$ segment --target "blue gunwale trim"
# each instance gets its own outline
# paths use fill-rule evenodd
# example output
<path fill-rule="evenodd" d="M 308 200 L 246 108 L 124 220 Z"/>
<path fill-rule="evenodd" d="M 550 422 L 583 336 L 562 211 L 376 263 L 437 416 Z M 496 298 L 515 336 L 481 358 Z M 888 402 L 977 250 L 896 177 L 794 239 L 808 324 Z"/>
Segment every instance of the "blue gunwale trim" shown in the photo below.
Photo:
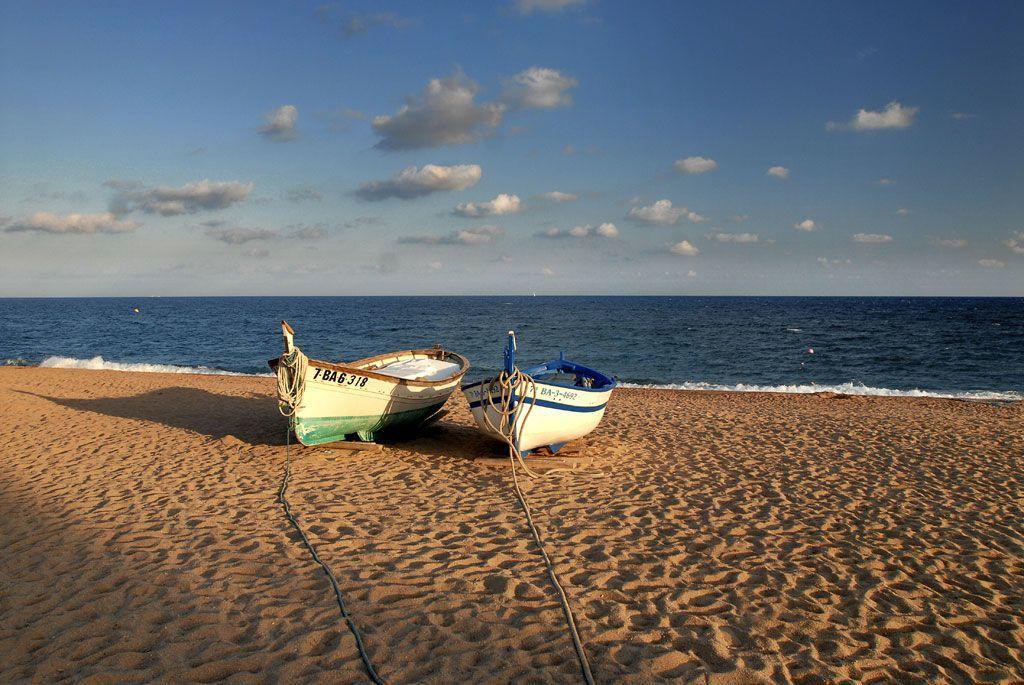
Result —
<path fill-rule="evenodd" d="M 517 403 L 521 401 L 524 404 L 535 404 L 535 406 L 557 409 L 566 411 L 586 413 L 599 411 L 604 409 L 607 403 L 593 406 L 585 406 L 571 405 L 540 399 L 534 400 L 531 398 L 527 397 L 517 401 Z M 469 408 L 471 409 L 479 407 L 484 403 L 484 399 L 476 402 L 469 402 Z"/>
<path fill-rule="evenodd" d="M 617 385 L 617 381 L 611 379 L 610 384 L 602 387 L 592 388 L 581 387 L 573 385 L 545 381 L 543 377 L 535 378 L 538 385 L 549 385 L 549 386 L 586 392 L 608 392 L 614 389 Z M 490 378 L 465 384 L 461 386 L 462 391 L 468 390 L 477 386 L 492 382 L 495 378 Z"/>

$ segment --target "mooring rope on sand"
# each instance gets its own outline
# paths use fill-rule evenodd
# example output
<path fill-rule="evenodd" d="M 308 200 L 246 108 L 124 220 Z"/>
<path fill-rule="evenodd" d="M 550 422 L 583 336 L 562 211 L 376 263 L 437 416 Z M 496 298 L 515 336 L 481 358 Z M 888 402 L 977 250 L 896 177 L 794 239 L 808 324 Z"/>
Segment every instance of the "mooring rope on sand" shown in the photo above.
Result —
<path fill-rule="evenodd" d="M 305 546 L 314 560 L 321 568 L 331 584 L 340 612 L 355 640 L 360 657 L 371 681 L 378 685 L 385 685 L 383 681 L 376 671 L 367 652 L 360 632 L 349 614 L 342 595 L 338 581 L 330 568 L 319 556 L 315 548 L 292 513 L 286 495 L 287 488 L 291 475 L 290 461 L 291 451 L 290 436 L 293 422 L 289 420 L 288 431 L 286 439 L 286 456 L 285 473 L 278 494 L 278 501 L 282 504 L 286 517 L 299 534 Z"/>
<path fill-rule="evenodd" d="M 485 388 L 481 384 L 480 389 L 486 398 L 486 406 L 482 405 L 482 414 L 488 427 L 502 436 L 508 446 L 514 489 L 536 543 L 547 567 L 549 578 L 557 593 L 580 665 L 584 681 L 589 685 L 595 685 L 587 656 L 581 640 L 568 597 L 559 580 L 535 523 L 528 503 L 518 481 L 516 465 L 517 460 L 530 477 L 539 477 L 527 465 L 517 447 L 519 436 L 536 402 L 537 395 L 536 380 L 513 365 L 511 374 L 504 370 Z M 518 436 L 516 430 L 516 420 L 528 394 L 532 400 L 519 423 Z M 499 414 L 499 426 L 495 427 L 488 415 L 488 408 Z M 500 404 L 496 405 L 492 397 L 495 386 L 499 388 Z M 572 469 L 553 469 L 543 475 L 547 475 L 558 471 L 568 471 Z M 512 406 L 514 397 L 523 398 L 516 406 Z"/>
<path fill-rule="evenodd" d="M 277 383 L 280 413 L 289 419 L 286 431 L 286 455 L 284 476 L 278 492 L 278 501 L 283 507 L 287 519 L 298 532 L 306 548 L 327 577 L 333 590 L 340 612 L 355 640 L 360 657 L 371 681 L 378 685 L 385 685 L 383 681 L 376 671 L 366 650 L 361 634 L 348 611 L 343 598 L 338 581 L 329 566 L 324 562 L 292 513 L 286 494 L 291 475 L 291 434 L 294 427 L 294 414 L 300 403 L 305 389 L 305 376 L 308 365 L 308 357 L 294 346 L 291 351 L 280 358 L 277 369 Z"/>

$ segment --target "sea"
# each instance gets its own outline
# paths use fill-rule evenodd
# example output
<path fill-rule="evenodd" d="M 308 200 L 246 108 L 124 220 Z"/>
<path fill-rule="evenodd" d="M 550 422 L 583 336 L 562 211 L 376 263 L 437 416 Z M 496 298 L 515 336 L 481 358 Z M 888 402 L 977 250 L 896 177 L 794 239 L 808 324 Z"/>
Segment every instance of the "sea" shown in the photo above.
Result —
<path fill-rule="evenodd" d="M 1024 400 L 1024 298 L 788 297 L 698 297 L 426 296 L 422 297 L 215 297 L 0 299 L 0 364 L 130 371 L 268 375 L 267 361 L 281 352 L 280 320 L 287 320 L 296 330 L 296 343 L 312 358 L 334 361 L 352 360 L 396 350 L 442 345 L 467 356 L 473 364 L 468 379 L 482 377 L 499 369 L 508 330 L 516 331 L 521 367 L 548 360 L 564 351 L 567 358 L 612 375 L 625 386 L 795 393 L 828 391 L 867 395 L 941 396 L 988 400 Z"/>

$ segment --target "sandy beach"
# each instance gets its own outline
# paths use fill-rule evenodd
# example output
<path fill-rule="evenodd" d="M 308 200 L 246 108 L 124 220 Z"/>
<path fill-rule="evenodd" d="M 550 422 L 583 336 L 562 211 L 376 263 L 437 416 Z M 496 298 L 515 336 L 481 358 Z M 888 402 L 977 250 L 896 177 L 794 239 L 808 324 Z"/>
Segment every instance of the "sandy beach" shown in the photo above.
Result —
<path fill-rule="evenodd" d="M 1024 407 L 936 399 L 624 390 L 615 393 L 603 423 L 580 447 L 580 473 L 522 483 L 578 621 L 597 682 L 1022 682 L 1024 672 Z M 2 367 L 0 374 L 0 549 L 0 682 L 366 682 L 366 675 L 325 578 L 290 527 L 276 498 L 284 467 L 285 435 L 269 378 Z M 388 682 L 579 682 L 579 668 L 556 599 L 513 493 L 501 449 L 476 434 L 462 397 L 455 394 L 447 417 L 417 438 L 387 445 L 378 454 L 293 446 L 293 511 L 335 574 L 380 675 Z"/>

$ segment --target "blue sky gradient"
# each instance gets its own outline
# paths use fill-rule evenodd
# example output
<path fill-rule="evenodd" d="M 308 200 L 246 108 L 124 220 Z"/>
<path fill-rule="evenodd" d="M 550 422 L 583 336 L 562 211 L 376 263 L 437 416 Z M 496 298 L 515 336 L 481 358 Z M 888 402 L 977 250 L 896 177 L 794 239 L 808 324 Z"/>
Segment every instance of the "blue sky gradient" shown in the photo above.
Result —
<path fill-rule="evenodd" d="M 24 3 L 0 3 L 0 295 L 380 294 L 511 293 L 1024 295 L 1024 40 L 1024 6 L 1019 3 L 820 3 L 536 2 L 509 1 L 497 3 Z M 436 110 L 444 128 L 465 134 L 457 144 L 419 130 L 415 149 L 395 149 L 374 116 L 398 116 L 435 78 L 473 90 L 472 116 L 496 112 L 499 121 L 461 128 L 456 111 Z M 427 165 L 479 165 L 482 175 L 469 186 L 370 202 L 356 192 L 362 185 Z M 517 212 L 471 218 L 453 213 L 458 204 L 489 202 L 501 194 L 519 197 Z M 663 199 L 687 211 L 674 221 L 644 222 L 636 210 Z M 514 91 L 512 78 L 533 68 L 543 69 L 554 90 Z M 260 133 L 267 115 L 288 105 L 298 113 L 293 125 Z M 709 172 L 681 173 L 675 162 L 695 156 L 715 161 Z M 152 204 L 161 189 L 178 190 L 174 206 Z M 541 197 L 553 190 L 579 197 L 561 203 Z M 201 181 L 211 182 L 212 196 L 192 197 Z M 865 109 L 868 126 L 850 124 Z M 810 218 L 813 231 L 793 227 Z"/>

